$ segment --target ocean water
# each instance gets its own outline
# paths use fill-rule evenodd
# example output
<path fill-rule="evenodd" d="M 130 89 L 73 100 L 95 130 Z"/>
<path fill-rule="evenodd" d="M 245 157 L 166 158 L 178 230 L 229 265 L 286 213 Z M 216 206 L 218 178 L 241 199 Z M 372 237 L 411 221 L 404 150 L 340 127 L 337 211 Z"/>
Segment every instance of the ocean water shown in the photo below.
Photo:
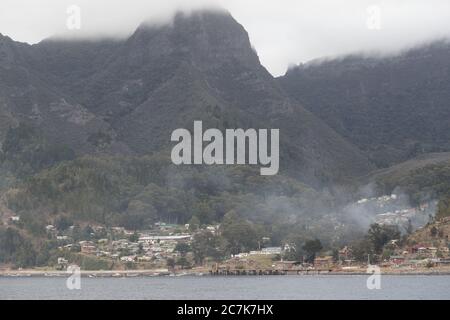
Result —
<path fill-rule="evenodd" d="M 132 299 L 185 299 L 189 300 L 198 299 L 268 299 L 273 300 L 296 299 L 342 299 L 346 300 L 361 299 L 365 300 L 374 299 L 450 299 L 450 276 L 411 276 L 405 275 L 397 276 L 387 275 L 381 277 L 381 289 L 368 290 L 366 282 L 369 276 L 357 275 L 325 275 L 321 276 L 244 276 L 212 277 L 208 276 L 158 277 L 112 278 L 81 278 L 81 290 L 68 290 L 66 284 L 66 277 L 0 277 L 0 299 L 97 299 L 127 300 Z"/>

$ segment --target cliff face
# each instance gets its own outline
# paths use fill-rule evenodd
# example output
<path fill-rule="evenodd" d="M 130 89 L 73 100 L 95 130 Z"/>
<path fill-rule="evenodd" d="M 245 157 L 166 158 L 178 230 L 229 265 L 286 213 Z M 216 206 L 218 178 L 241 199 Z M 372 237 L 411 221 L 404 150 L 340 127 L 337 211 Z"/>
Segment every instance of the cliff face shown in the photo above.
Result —
<path fill-rule="evenodd" d="M 360 150 L 339 135 L 327 125 L 286 95 L 277 82 L 260 63 L 257 54 L 252 48 L 246 31 L 226 12 L 199 11 L 189 15 L 177 14 L 171 24 L 160 26 L 141 25 L 128 39 L 121 41 L 67 41 L 50 39 L 33 46 L 8 41 L 19 54 L 11 54 L 11 49 L 3 50 L 1 87 L 5 123 L 2 131 L 20 121 L 26 121 L 43 129 L 50 140 L 71 146 L 79 153 L 104 152 L 127 154 L 143 154 L 157 152 L 169 146 L 171 132 L 180 127 L 191 128 L 194 120 L 203 120 L 204 127 L 233 128 L 280 128 L 281 171 L 300 177 L 313 184 L 367 173 L 373 167 Z M 99 148 L 98 137 L 106 137 Z"/>
<path fill-rule="evenodd" d="M 442 41 L 410 50 L 393 57 L 368 58 L 356 55 L 298 66 L 288 71 L 285 76 L 278 78 L 279 83 L 289 95 L 343 136 L 362 150 L 381 168 L 407 160 L 424 153 L 450 151 L 450 124 L 447 120 L 450 116 L 450 46 L 448 42 Z"/>

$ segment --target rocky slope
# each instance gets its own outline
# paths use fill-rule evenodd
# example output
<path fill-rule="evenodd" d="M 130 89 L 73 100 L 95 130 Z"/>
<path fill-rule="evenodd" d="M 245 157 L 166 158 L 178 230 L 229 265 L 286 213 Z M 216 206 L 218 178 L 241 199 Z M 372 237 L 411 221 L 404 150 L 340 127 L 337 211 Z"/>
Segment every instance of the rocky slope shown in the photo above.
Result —
<path fill-rule="evenodd" d="M 450 151 L 450 107 L 450 44 L 445 41 L 439 41 L 407 51 L 391 57 L 366 57 L 355 55 L 332 59 L 315 61 L 290 69 L 285 76 L 278 78 L 280 85 L 297 101 L 362 150 L 380 167 L 385 167 L 414 157 L 422 153 Z"/>
<path fill-rule="evenodd" d="M 246 31 L 226 12 L 199 11 L 189 15 L 177 14 L 171 25 L 155 26 L 143 24 L 127 40 L 67 41 L 52 39 L 30 46 L 2 38 L 1 56 L 2 76 L 0 84 L 3 121 L 3 136 L 8 128 L 24 120 L 42 129 L 50 140 L 70 146 L 78 153 L 106 152 L 124 154 L 147 154 L 166 149 L 170 146 L 169 138 L 172 131 L 180 127 L 191 128 L 194 120 L 202 120 L 205 127 L 232 128 L 281 128 L 281 171 L 313 184 L 342 180 L 368 173 L 373 167 L 363 153 L 297 102 L 288 97 L 276 81 L 261 64 L 249 41 Z"/>

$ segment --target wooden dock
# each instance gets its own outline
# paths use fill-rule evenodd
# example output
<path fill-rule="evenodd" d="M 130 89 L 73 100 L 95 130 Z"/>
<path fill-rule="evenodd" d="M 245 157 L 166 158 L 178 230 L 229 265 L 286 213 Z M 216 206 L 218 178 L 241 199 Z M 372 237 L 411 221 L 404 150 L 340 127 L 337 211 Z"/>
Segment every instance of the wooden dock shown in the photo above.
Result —
<path fill-rule="evenodd" d="M 210 275 L 215 276 L 256 276 L 279 275 L 311 275 L 328 274 L 332 272 L 332 270 L 326 269 L 300 269 L 296 270 L 288 269 L 284 270 L 262 269 L 221 269 L 217 270 L 210 270 Z"/>

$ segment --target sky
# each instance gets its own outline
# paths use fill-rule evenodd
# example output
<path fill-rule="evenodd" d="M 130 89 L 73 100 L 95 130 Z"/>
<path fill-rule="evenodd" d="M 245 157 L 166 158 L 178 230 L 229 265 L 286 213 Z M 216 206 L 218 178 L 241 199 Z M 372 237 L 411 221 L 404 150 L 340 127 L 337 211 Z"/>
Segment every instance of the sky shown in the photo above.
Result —
<path fill-rule="evenodd" d="M 22 42 L 35 43 L 53 35 L 68 34 L 72 37 L 95 37 L 102 36 L 125 37 L 133 32 L 140 23 L 145 20 L 161 23 L 168 23 L 176 10 L 192 10 L 221 7 L 229 10 L 236 20 L 243 25 L 248 32 L 253 46 L 256 50 L 263 65 L 275 76 L 282 75 L 290 65 L 306 62 L 317 58 L 337 56 L 357 52 L 385 54 L 393 54 L 401 50 L 442 38 L 450 37 L 450 1 L 445 0 L 255 0 L 82 0 L 0 0 L 0 33 Z M 68 30 L 68 20 L 73 18 L 74 11 L 66 12 L 74 5 L 80 9 L 80 29 Z"/>

